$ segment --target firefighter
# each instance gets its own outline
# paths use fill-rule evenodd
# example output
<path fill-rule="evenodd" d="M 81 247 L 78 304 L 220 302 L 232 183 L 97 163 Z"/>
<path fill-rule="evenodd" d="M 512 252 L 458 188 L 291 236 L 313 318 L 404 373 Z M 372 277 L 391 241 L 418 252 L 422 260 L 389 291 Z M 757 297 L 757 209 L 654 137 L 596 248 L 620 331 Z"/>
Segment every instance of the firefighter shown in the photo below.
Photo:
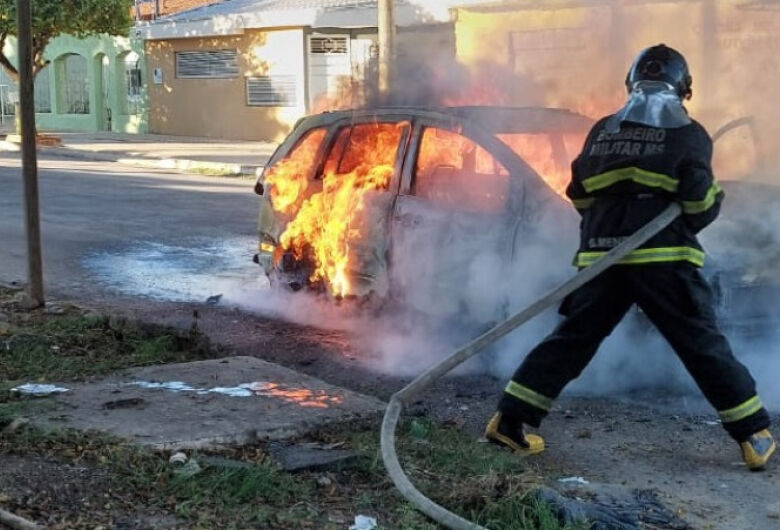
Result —
<path fill-rule="evenodd" d="M 739 444 L 744 462 L 752 471 L 763 468 L 777 447 L 769 431 L 770 419 L 756 391 L 755 382 L 745 367 L 733 355 L 729 344 L 717 326 L 711 289 L 698 270 L 706 258 L 695 235 L 717 217 L 724 194 L 714 179 L 711 168 L 712 141 L 705 129 L 689 116 L 682 102 L 692 97 L 692 81 L 684 56 L 663 44 L 644 49 L 635 59 L 625 79 L 629 96 L 622 110 L 597 122 L 587 137 L 582 151 L 572 165 L 572 179 L 566 192 L 581 216 L 581 241 L 574 265 L 586 268 L 663 211 L 673 200 L 682 203 L 683 215 L 649 241 L 563 301 L 559 312 L 565 317 L 558 327 L 530 352 L 511 379 L 486 430 L 486 438 L 526 455 L 543 451 L 543 438 L 524 432 L 524 425 L 538 427 L 565 386 L 580 374 L 605 339 L 635 303 L 671 345 L 709 402 L 717 411 L 725 430 Z"/>

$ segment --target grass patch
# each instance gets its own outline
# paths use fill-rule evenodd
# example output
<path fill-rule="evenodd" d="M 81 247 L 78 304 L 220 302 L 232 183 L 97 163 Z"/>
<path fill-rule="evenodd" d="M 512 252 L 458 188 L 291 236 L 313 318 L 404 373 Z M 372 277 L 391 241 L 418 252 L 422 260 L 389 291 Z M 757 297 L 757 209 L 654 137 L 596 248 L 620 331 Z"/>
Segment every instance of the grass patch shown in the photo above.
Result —
<path fill-rule="evenodd" d="M 33 320 L 15 330 L 11 338 L 6 341 L 7 350 L 0 358 L 0 371 L 7 380 L 67 381 L 84 379 L 123 368 L 213 358 L 213 354 L 197 334 L 183 335 L 172 329 L 160 328 L 147 329 L 139 326 L 113 322 L 107 317 L 63 316 L 58 318 Z"/>
<path fill-rule="evenodd" d="M 416 418 L 406 422 L 397 439 L 398 454 L 407 473 L 420 490 L 434 501 L 467 519 L 494 530 L 579 530 L 574 527 L 561 525 L 557 518 L 545 504 L 539 504 L 530 493 L 539 485 L 539 478 L 526 470 L 522 459 L 505 450 L 479 441 L 457 429 L 440 425 L 425 419 Z M 375 454 L 375 458 L 363 461 L 364 470 L 380 480 L 388 481 L 379 453 L 378 432 L 366 431 L 353 435 L 352 444 L 366 454 Z M 399 528 L 432 529 L 440 528 L 403 502 L 396 510 Z M 380 504 L 383 498 L 376 498 Z"/>
<path fill-rule="evenodd" d="M 199 529 L 220 528 L 228 529 L 269 528 L 284 530 L 315 528 L 342 530 L 350 525 L 354 516 L 360 514 L 376 517 L 382 530 L 437 530 L 441 528 L 401 499 L 384 471 L 378 451 L 377 425 L 363 425 L 336 432 L 318 434 L 316 439 L 321 442 L 339 440 L 361 455 L 355 462 L 338 470 L 289 474 L 279 470 L 271 461 L 262 445 L 221 451 L 221 456 L 244 467 L 215 465 L 203 454 L 192 454 L 191 458 L 200 463 L 202 470 L 193 476 L 182 474 L 168 464 L 168 455 L 126 445 L 120 441 L 98 435 L 66 432 L 44 434 L 32 429 L 22 429 L 12 433 L 0 433 L 0 458 L 4 453 L 60 459 L 83 466 L 92 466 L 106 473 L 108 487 L 97 492 L 102 502 L 110 502 L 112 506 L 141 507 L 174 514 L 181 519 L 185 528 Z M 399 452 L 414 482 L 437 502 L 492 530 L 581 530 L 561 525 L 549 508 L 528 495 L 538 480 L 523 469 L 523 461 L 497 448 L 479 443 L 455 428 L 425 422 L 425 437 L 419 437 L 420 419 L 406 423 L 399 439 Z M 97 511 L 85 519 L 79 507 L 69 506 L 76 513 L 64 513 L 57 519 L 68 523 L 67 528 L 89 528 L 110 518 L 111 514 Z"/>
<path fill-rule="evenodd" d="M 41 492 L 35 503 L 49 521 L 57 521 L 61 528 L 81 529 L 112 526 L 118 506 L 127 514 L 146 509 L 178 516 L 187 529 L 242 529 L 251 528 L 344 530 L 358 513 L 376 517 L 384 530 L 435 530 L 440 528 L 400 498 L 383 467 L 379 450 L 378 425 L 362 423 L 342 426 L 315 434 L 310 441 L 341 444 L 361 455 L 353 463 L 336 470 L 290 474 L 280 471 L 271 461 L 263 445 L 223 450 L 218 454 L 239 465 L 221 467 L 201 454 L 190 455 L 202 468 L 196 475 L 183 474 L 168 463 L 168 455 L 93 433 L 61 432 L 46 433 L 27 427 L 3 430 L 13 419 L 55 406 L 53 399 L 20 399 L 9 391 L 18 382 L 64 382 L 89 378 L 122 368 L 214 358 L 217 353 L 195 328 L 184 334 L 171 329 L 74 312 L 63 315 L 16 311 L 11 292 L 0 290 L 0 312 L 8 313 L 11 326 L 0 337 L 0 454 L 28 459 L 34 472 L 39 462 L 73 464 L 95 472 L 99 485 L 83 478 L 78 501 L 46 496 L 51 478 L 43 472 L 31 489 Z M 415 484 L 435 501 L 492 530 L 564 530 L 550 510 L 529 496 L 539 480 L 525 469 L 522 460 L 501 449 L 482 443 L 455 428 L 416 418 L 404 423 L 398 438 L 399 456 Z M 10 504 L 11 508 L 26 510 L 26 504 Z"/>

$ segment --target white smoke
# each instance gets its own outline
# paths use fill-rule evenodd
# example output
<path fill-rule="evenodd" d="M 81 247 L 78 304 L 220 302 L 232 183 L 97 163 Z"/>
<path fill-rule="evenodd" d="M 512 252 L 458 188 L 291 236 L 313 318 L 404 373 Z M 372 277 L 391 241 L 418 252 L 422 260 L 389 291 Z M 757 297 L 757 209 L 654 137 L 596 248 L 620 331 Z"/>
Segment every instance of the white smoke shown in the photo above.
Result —
<path fill-rule="evenodd" d="M 491 96 L 501 92 L 500 103 L 566 106 L 595 117 L 615 110 L 623 96 L 622 77 L 633 55 L 646 46 L 664 42 L 685 52 L 696 43 L 695 53 L 689 54 L 694 80 L 693 116 L 709 127 L 711 132 L 731 120 L 751 115 L 753 127 L 736 128 L 716 144 L 715 167 L 717 177 L 780 184 L 775 168 L 780 147 L 780 116 L 773 95 L 780 82 L 776 59 L 780 51 L 780 25 L 755 33 L 761 16 L 750 10 L 740 10 L 732 0 L 716 2 L 722 9 L 706 16 L 683 2 L 655 10 L 651 23 L 643 14 L 653 7 L 634 5 L 613 22 L 610 54 L 601 49 L 544 48 L 541 59 L 527 61 L 546 72 L 536 77 L 532 69 L 517 66 L 493 65 L 482 60 L 468 65 L 443 61 L 439 52 L 429 64 L 421 56 L 413 63 L 396 68 L 404 83 L 391 100 L 400 103 L 437 104 L 441 95 L 468 103 L 460 94 L 488 84 Z M 344 308 L 334 309 L 331 302 L 304 294 L 266 294 L 252 299 L 251 308 L 309 324 L 353 330 L 366 351 L 366 359 L 378 372 L 414 376 L 486 328 L 486 323 L 512 314 L 576 272 L 569 264 L 576 247 L 577 223 L 573 217 L 547 222 L 547 233 L 509 243 L 523 247 L 511 265 L 490 248 L 475 249 L 470 235 L 451 230 L 445 235 L 431 227 L 419 237 L 433 241 L 447 236 L 452 243 L 447 247 L 422 245 L 411 240 L 394 248 L 394 272 L 403 285 L 404 298 L 376 317 Z M 702 240 L 725 278 L 734 283 L 780 285 L 780 275 L 772 273 L 780 256 L 777 228 L 780 224 L 780 188 L 729 191 L 723 218 L 702 233 Z M 647 321 L 633 311 L 604 343 L 593 362 L 569 389 L 571 393 L 610 394 L 640 390 L 691 392 L 696 388 L 675 355 Z M 749 337 L 728 325 L 739 316 L 734 307 L 725 306 L 722 319 L 737 356 L 751 369 L 766 403 L 780 409 L 780 354 L 772 328 Z M 460 371 L 487 371 L 505 381 L 528 351 L 554 327 L 560 317 L 550 309 Z M 505 44 L 507 31 L 487 26 L 470 37 L 491 51 L 491 37 Z M 754 312 L 780 315 L 772 300 L 755 300 Z M 568 28 L 552 35 L 569 40 L 573 33 Z M 452 269 L 470 255 L 466 271 Z M 481 325 L 467 326 L 471 316 L 476 316 Z M 572 71 L 569 66 L 575 59 L 582 71 Z M 450 273 L 457 283 L 445 289 Z M 573 17 L 587 24 L 592 17 Z"/>

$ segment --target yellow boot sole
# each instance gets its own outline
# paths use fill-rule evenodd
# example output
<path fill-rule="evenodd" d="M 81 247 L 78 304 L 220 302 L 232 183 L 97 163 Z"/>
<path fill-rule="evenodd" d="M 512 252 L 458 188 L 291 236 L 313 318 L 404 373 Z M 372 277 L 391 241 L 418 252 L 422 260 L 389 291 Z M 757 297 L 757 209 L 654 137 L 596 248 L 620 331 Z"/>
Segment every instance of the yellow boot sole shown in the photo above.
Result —
<path fill-rule="evenodd" d="M 771 457 L 776 451 L 777 447 L 775 442 L 768 430 L 763 430 L 752 436 L 767 440 L 771 443 L 766 450 L 759 454 L 751 444 L 750 442 L 744 442 L 740 443 L 743 460 L 749 469 L 755 471 L 763 469 Z"/>
<path fill-rule="evenodd" d="M 498 429 L 501 418 L 501 413 L 495 413 L 487 425 L 485 432 L 485 437 L 491 441 L 505 446 L 522 456 L 529 456 L 541 453 L 545 448 L 545 443 L 543 438 L 537 435 L 531 434 L 524 434 L 528 447 L 521 445 L 514 440 L 500 433 Z"/>

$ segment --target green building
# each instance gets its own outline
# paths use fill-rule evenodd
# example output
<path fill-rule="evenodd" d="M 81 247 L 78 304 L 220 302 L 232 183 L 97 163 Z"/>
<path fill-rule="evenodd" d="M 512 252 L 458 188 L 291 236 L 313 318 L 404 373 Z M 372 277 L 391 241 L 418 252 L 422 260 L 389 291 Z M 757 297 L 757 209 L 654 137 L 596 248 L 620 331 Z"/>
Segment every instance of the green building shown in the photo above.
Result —
<path fill-rule="evenodd" d="M 38 73 L 35 83 L 36 120 L 39 130 L 76 131 L 108 131 L 134 133 L 146 133 L 148 120 L 145 69 L 143 53 L 143 41 L 124 37 L 114 37 L 103 35 L 81 39 L 66 35 L 55 38 L 46 48 L 44 56 L 50 63 Z M 11 115 L 17 87 L 3 71 L 0 77 L 0 110 Z M 5 50 L 8 57 L 16 58 L 15 42 L 9 42 Z"/>

